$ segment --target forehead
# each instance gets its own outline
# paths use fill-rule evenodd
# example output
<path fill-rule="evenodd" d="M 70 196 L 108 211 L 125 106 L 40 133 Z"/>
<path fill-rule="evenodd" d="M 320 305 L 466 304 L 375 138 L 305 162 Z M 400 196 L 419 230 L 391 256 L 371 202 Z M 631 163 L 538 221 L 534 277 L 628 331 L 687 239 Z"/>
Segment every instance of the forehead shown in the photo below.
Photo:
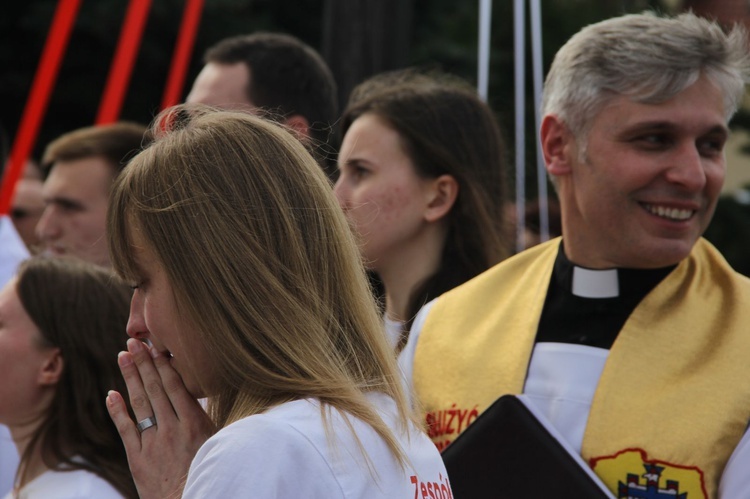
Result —
<path fill-rule="evenodd" d="M 12 299 L 12 296 L 16 294 L 15 290 L 17 283 L 17 278 L 13 277 L 10 281 L 0 288 L 0 311 L 4 315 L 8 309 L 9 303 Z"/>
<path fill-rule="evenodd" d="M 628 96 L 618 95 L 610 99 L 595 116 L 589 134 L 602 130 L 616 131 L 633 127 L 657 125 L 682 129 L 703 133 L 716 129 L 726 129 L 725 103 L 722 92 L 704 75 L 692 85 L 668 100 L 658 103 L 649 103 L 637 102 Z"/>
<path fill-rule="evenodd" d="M 114 177 L 114 169 L 105 158 L 97 156 L 81 159 L 55 162 L 43 186 L 44 192 L 46 196 L 64 195 L 69 196 L 95 197 L 107 196 Z"/>
<path fill-rule="evenodd" d="M 17 291 L 17 278 L 14 278 L 0 289 L 0 320 L 4 321 L 13 320 L 22 320 L 26 319 L 30 320 L 22 306 Z"/>
<path fill-rule="evenodd" d="M 136 268 L 141 268 L 144 262 L 149 260 L 151 250 L 149 246 L 146 242 L 145 238 L 137 224 L 134 220 L 132 215 L 126 215 L 124 227 L 125 237 L 121 240 L 128 246 L 122 249 L 128 260 L 128 264 Z"/>
<path fill-rule="evenodd" d="M 353 121 L 344 138 L 345 144 L 341 144 L 343 150 L 345 145 L 349 153 L 356 151 L 370 151 L 384 154 L 395 151 L 406 153 L 401 141 L 401 136 L 395 129 L 387 124 L 385 120 L 373 113 L 365 113 Z"/>
<path fill-rule="evenodd" d="M 17 182 L 14 200 L 14 204 L 31 204 L 42 205 L 42 188 L 43 184 L 41 180 L 26 178 L 22 178 Z"/>
<path fill-rule="evenodd" d="M 123 250 L 126 268 L 122 270 L 125 278 L 143 278 L 145 274 L 149 274 L 160 268 L 159 259 L 152 245 L 146 237 L 132 215 L 126 216 L 125 232 L 126 232 L 124 241 L 127 245 Z"/>
<path fill-rule="evenodd" d="M 200 103 L 226 109 L 232 109 L 251 108 L 255 107 L 249 99 L 248 92 L 250 81 L 250 70 L 244 63 L 224 64 L 209 62 L 203 68 L 198 75 L 186 100 L 187 103 Z"/>

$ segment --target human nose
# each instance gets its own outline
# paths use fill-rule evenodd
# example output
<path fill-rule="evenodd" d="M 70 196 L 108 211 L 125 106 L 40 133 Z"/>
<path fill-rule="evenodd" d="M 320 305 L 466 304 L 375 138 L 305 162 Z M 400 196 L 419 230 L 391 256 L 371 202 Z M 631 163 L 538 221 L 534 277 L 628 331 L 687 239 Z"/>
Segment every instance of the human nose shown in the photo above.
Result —
<path fill-rule="evenodd" d="M 56 239 L 60 236 L 60 227 L 57 222 L 57 218 L 54 212 L 54 206 L 50 205 L 45 207 L 39 220 L 35 228 L 35 232 L 38 238 L 42 241 L 48 241 Z"/>
<path fill-rule="evenodd" d="M 130 312 L 126 330 L 127 334 L 132 338 L 142 340 L 148 339 L 149 334 L 146 325 L 143 312 L 143 298 L 140 291 L 136 288 L 133 293 L 131 300 Z"/>
<path fill-rule="evenodd" d="M 703 163 L 707 160 L 702 157 L 698 148 L 695 144 L 690 144 L 682 148 L 677 156 L 673 160 L 673 165 L 667 172 L 667 178 L 671 184 L 678 184 L 691 191 L 698 191 L 702 190 L 706 183 L 706 165 Z"/>

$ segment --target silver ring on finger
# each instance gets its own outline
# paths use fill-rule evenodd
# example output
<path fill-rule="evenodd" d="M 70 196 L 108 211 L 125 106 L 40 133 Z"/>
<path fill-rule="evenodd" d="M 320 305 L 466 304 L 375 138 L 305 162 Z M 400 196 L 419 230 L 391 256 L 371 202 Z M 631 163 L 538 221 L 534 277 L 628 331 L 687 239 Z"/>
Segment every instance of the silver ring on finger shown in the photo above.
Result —
<path fill-rule="evenodd" d="M 145 418 L 137 423 L 136 428 L 138 429 L 139 433 L 143 433 L 146 429 L 156 426 L 157 424 L 156 418 L 153 416 Z"/>

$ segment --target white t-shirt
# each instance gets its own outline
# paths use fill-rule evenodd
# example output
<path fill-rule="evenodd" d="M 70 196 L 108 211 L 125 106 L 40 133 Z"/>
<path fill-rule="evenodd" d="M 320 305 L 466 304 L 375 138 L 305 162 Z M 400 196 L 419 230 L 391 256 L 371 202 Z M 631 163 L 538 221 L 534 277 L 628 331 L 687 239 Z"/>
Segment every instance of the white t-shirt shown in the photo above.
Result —
<path fill-rule="evenodd" d="M 7 282 L 16 274 L 18 265 L 25 259 L 29 257 L 28 251 L 17 233 L 11 220 L 6 214 L 0 217 L 0 288 L 4 287 Z M 18 463 L 18 456 L 16 447 L 6 426 L 0 424 L 0 497 L 11 491 Z"/>
<path fill-rule="evenodd" d="M 559 343 L 537 343 L 534 347 L 523 392 L 529 402 L 556 428 L 567 444 L 580 454 L 585 429 L 593 397 L 610 350 L 590 346 Z M 746 432 L 741 441 L 732 454 L 722 474 L 719 489 L 719 499 L 750 498 L 750 432 Z M 407 344 L 399 356 L 399 363 L 410 394 L 413 380 L 413 363 L 416 346 L 427 315 L 435 300 L 424 306 L 415 319 Z"/>
<path fill-rule="evenodd" d="M 0 498 L 12 490 L 16 471 L 18 466 L 19 459 L 16 446 L 13 441 L 8 428 L 4 425 L 0 425 Z"/>
<path fill-rule="evenodd" d="M 123 497 L 110 483 L 95 474 L 85 470 L 63 471 L 57 471 L 49 470 L 28 483 L 19 493 L 18 499 L 122 499 Z M 4 498 L 11 499 L 13 494 L 9 493 Z"/>
<path fill-rule="evenodd" d="M 401 468 L 385 443 L 370 426 L 350 416 L 347 422 L 339 412 L 333 409 L 327 412 L 332 431 L 327 433 L 318 402 L 312 399 L 292 401 L 273 408 L 264 413 L 247 417 L 222 429 L 201 447 L 191 465 L 183 498 L 228 497 L 252 497 L 256 499 L 303 497 L 307 499 L 398 498 L 422 497 L 422 490 L 430 490 L 433 495 L 424 497 L 449 498 L 449 485 L 444 465 L 436 448 L 423 432 L 413 427 L 408 432 L 398 431 L 395 415 L 395 404 L 386 394 L 368 394 L 368 399 L 375 404 L 384 420 L 393 431 L 409 461 L 405 470 Z M 360 448 L 367 452 L 366 459 Z"/>
<path fill-rule="evenodd" d="M 11 219 L 5 214 L 0 217 L 0 287 L 2 287 L 15 275 L 19 263 L 30 256 L 26 247 L 15 229 Z"/>
<path fill-rule="evenodd" d="M 391 320 L 386 314 L 384 317 L 384 323 L 386 335 L 388 341 L 391 347 L 395 349 L 398 345 L 404 326 L 404 322 L 392 319 Z"/>

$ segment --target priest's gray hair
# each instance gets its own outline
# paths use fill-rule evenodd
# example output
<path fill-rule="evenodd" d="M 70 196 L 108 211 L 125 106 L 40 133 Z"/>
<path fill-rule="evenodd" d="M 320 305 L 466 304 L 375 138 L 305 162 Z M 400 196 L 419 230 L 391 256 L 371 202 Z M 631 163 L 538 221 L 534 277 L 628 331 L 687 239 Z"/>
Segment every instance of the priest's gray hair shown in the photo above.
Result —
<path fill-rule="evenodd" d="M 639 103 L 655 104 L 669 100 L 693 84 L 704 74 L 722 91 L 727 122 L 736 111 L 743 97 L 745 84 L 750 78 L 747 37 L 745 30 L 739 25 L 725 32 L 717 23 L 687 13 L 674 17 L 662 17 L 650 12 L 614 18 L 585 27 L 575 35 L 558 51 L 546 79 L 542 107 L 543 115 L 554 114 L 568 126 L 579 142 L 581 153 L 585 152 L 585 139 L 591 123 L 600 110 L 614 97 L 624 95 Z"/>

